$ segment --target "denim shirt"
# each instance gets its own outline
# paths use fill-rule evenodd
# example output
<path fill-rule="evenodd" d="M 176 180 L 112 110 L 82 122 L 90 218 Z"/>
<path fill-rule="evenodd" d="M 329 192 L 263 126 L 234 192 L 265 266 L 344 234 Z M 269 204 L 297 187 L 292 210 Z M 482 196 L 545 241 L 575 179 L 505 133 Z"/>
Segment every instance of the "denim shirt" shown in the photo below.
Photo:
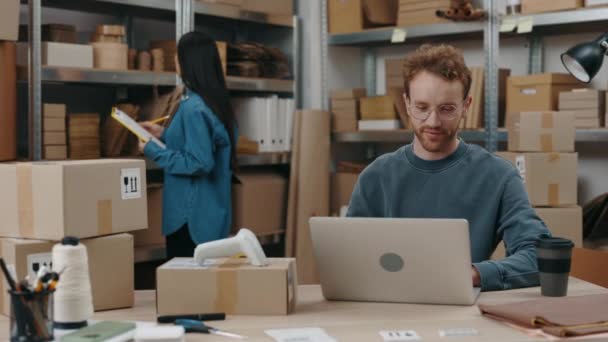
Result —
<path fill-rule="evenodd" d="M 232 173 L 230 166 L 231 140 L 223 124 L 198 94 L 187 90 L 172 121 L 163 133 L 161 139 L 166 145 L 166 150 L 152 142 L 147 143 L 144 149 L 144 155 L 156 162 L 164 171 L 163 210 L 163 236 L 174 233 L 187 223 L 192 240 L 197 244 L 228 237 L 231 225 L 231 183 Z"/>

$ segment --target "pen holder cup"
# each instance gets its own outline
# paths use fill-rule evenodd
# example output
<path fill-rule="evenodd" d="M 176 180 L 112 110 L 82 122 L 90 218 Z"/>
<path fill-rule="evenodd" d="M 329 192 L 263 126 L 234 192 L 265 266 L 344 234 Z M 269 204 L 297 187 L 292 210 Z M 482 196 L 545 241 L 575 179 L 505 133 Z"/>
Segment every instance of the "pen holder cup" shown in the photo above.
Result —
<path fill-rule="evenodd" d="M 53 341 L 53 295 L 54 291 L 49 291 L 45 290 L 40 292 L 28 292 L 8 291 L 10 295 L 11 301 L 10 340 L 15 342 L 20 341 Z"/>

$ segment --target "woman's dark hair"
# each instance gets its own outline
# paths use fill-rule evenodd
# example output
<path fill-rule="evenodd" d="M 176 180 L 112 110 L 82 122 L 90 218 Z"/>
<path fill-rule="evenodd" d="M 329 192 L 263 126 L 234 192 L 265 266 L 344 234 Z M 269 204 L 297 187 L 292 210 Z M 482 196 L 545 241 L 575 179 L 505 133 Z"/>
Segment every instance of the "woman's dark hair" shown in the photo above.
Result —
<path fill-rule="evenodd" d="M 231 168 L 236 169 L 236 140 L 235 131 L 236 121 L 225 80 L 224 74 L 215 41 L 207 35 L 201 32 L 196 32 L 192 31 L 182 36 L 177 46 L 178 58 L 179 65 L 181 69 L 181 77 L 185 86 L 192 91 L 198 94 L 210 108 L 223 124 L 229 135 L 231 144 Z"/>

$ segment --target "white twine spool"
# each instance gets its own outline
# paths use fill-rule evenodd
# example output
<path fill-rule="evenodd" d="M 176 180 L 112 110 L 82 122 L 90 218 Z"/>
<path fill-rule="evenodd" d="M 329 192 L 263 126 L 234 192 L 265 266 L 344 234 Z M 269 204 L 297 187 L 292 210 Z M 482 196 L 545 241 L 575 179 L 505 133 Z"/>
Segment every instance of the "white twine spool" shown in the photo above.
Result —
<path fill-rule="evenodd" d="M 86 321 L 92 317 L 94 311 L 93 308 L 91 286 L 89 274 L 87 248 L 79 243 L 75 245 L 65 244 L 65 239 L 63 244 L 56 244 L 53 248 L 52 254 L 53 266 L 54 271 L 61 273 L 54 296 L 54 320 L 56 323 L 73 324 L 77 325 Z"/>

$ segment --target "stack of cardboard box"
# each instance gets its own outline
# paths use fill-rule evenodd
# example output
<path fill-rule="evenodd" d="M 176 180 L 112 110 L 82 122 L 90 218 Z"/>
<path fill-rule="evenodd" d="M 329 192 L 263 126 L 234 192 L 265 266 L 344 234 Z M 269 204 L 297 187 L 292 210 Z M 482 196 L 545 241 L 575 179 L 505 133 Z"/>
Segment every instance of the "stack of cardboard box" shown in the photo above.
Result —
<path fill-rule="evenodd" d="M 392 98 L 395 107 L 397 111 L 403 127 L 408 129 L 412 127 L 409 118 L 403 96 L 404 94 L 403 65 L 404 59 L 385 59 L 385 78 L 386 94 Z"/>
<path fill-rule="evenodd" d="M 82 113 L 80 114 L 71 114 L 69 117 L 69 128 L 68 132 L 69 144 L 69 155 L 70 159 L 94 159 L 100 157 L 100 118 L 99 114 L 93 113 Z"/>
<path fill-rule="evenodd" d="M 411 26 L 433 24 L 451 22 L 451 21 L 437 16 L 436 13 L 439 10 L 448 11 L 454 1 L 450 0 L 435 0 L 431 1 L 409 0 L 400 0 L 399 5 L 398 26 Z"/>
<path fill-rule="evenodd" d="M 43 265 L 50 265 L 52 261 L 51 252 L 53 245 L 66 236 L 78 237 L 87 248 L 94 306 L 95 310 L 103 310 L 129 307 L 133 306 L 134 270 L 133 236 L 124 233 L 148 227 L 145 164 L 142 160 L 107 160 L 61 161 L 38 163 L 0 163 L 0 218 L 0 255 L 6 262 L 9 268 L 18 279 L 35 278 L 35 271 Z M 0 312 L 9 315 L 8 284 L 3 279 L 0 283 Z"/>
<path fill-rule="evenodd" d="M 571 91 L 559 93 L 559 110 L 572 112 L 575 117 L 575 126 L 578 128 L 596 128 L 603 127 L 605 124 L 606 109 L 605 111 L 605 91 L 594 89 L 582 88 L 584 89 L 574 89 Z"/>
<path fill-rule="evenodd" d="M 49 160 L 56 160 L 67 159 L 66 123 L 66 106 L 63 104 L 48 104 L 43 104 L 43 137 L 42 141 L 43 145 L 43 158 Z"/>
<path fill-rule="evenodd" d="M 572 240 L 577 248 L 582 246 L 582 209 L 577 204 L 577 167 L 578 155 L 574 152 L 575 138 L 574 116 L 570 113 L 548 112 L 523 112 L 511 115 L 508 124 L 509 135 L 508 146 L 509 152 L 499 152 L 498 155 L 508 160 L 515 165 L 523 180 L 531 204 L 536 210 L 554 236 L 564 237 Z M 494 258 L 504 257 L 504 250 L 500 247 L 494 254 Z"/>
<path fill-rule="evenodd" d="M 377 96 L 360 98 L 360 106 L 361 118 L 358 125 L 358 130 L 392 130 L 401 128 L 401 123 L 398 119 L 393 97 L 387 95 L 383 96 Z"/>
<path fill-rule="evenodd" d="M 360 116 L 360 108 L 359 103 L 360 99 L 366 96 L 366 89 L 360 88 L 353 89 L 335 90 L 331 92 L 330 100 L 331 102 L 331 126 L 333 132 L 343 132 L 356 131 L 358 127 L 358 123 Z"/>

